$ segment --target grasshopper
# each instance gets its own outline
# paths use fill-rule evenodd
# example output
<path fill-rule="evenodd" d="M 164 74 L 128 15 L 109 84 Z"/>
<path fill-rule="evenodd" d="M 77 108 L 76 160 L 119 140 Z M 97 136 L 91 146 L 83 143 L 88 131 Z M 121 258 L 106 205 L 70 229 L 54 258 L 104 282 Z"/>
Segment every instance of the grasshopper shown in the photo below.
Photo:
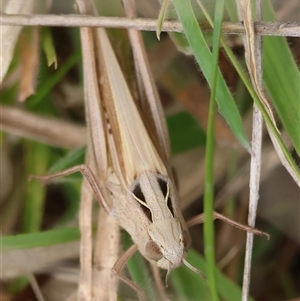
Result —
<path fill-rule="evenodd" d="M 203 276 L 201 272 L 189 264 L 185 259 L 188 250 L 191 245 L 191 239 L 188 228 L 203 221 L 203 215 L 197 216 L 187 223 L 184 219 L 178 204 L 179 197 L 170 165 L 170 147 L 166 124 L 161 106 L 155 86 L 150 82 L 150 87 L 144 87 L 145 91 L 149 88 L 155 96 L 151 101 L 147 99 L 145 104 L 140 105 L 136 103 L 127 84 L 109 39 L 104 29 L 81 28 L 81 34 L 83 57 L 86 118 L 89 131 L 92 153 L 101 153 L 96 161 L 97 177 L 90 167 L 86 165 L 79 165 L 55 174 L 44 176 L 32 176 L 45 182 L 80 171 L 88 181 L 100 205 L 117 220 L 118 224 L 131 235 L 134 245 L 127 250 L 114 265 L 113 270 L 117 277 L 129 285 L 138 293 L 141 300 L 145 300 L 143 292 L 134 282 L 121 274 L 122 269 L 128 260 L 137 250 L 150 262 L 167 271 L 166 281 L 172 269 L 179 267 L 183 264 L 198 274 Z M 88 1 L 77 0 L 79 11 L 83 14 L 89 13 L 96 14 L 93 4 Z M 265 234 L 250 227 L 244 226 L 229 220 L 232 225 L 259 234 Z M 140 67 L 140 72 L 151 78 L 148 68 Z M 228 221 L 224 216 L 214 212 L 214 217 Z M 152 126 L 146 126 L 145 119 L 149 120 Z"/>

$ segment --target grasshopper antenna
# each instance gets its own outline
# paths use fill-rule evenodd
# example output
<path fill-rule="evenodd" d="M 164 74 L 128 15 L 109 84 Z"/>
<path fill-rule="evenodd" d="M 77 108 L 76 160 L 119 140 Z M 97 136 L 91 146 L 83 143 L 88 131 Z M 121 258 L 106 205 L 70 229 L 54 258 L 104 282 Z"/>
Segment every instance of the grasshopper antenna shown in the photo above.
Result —
<path fill-rule="evenodd" d="M 206 276 L 199 270 L 194 267 L 190 264 L 184 259 L 182 259 L 183 264 L 191 270 L 202 277 L 204 280 L 207 280 Z"/>

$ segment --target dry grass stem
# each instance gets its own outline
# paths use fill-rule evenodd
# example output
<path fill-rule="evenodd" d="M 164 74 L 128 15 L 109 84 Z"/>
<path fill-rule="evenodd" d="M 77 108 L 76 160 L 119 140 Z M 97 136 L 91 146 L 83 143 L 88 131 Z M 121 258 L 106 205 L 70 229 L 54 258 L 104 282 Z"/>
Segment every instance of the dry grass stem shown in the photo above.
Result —
<path fill-rule="evenodd" d="M 32 288 L 35 294 L 37 300 L 40 301 L 45 301 L 45 299 L 42 293 L 35 277 L 33 274 L 29 274 L 28 277 L 29 280 Z"/>
<path fill-rule="evenodd" d="M 121 17 L 100 17 L 90 16 L 68 15 L 48 15 L 44 14 L 26 15 L 0 15 L 0 25 L 21 26 L 31 26 L 74 27 L 92 27 L 115 28 L 120 28 L 133 29 L 145 31 L 156 31 L 157 25 L 157 19 L 139 18 L 132 19 Z M 295 22 L 285 22 L 271 21 L 269 22 L 262 21 L 254 23 L 254 30 L 257 35 L 280 36 L 300 37 L 300 24 Z M 240 22 L 223 22 L 222 31 L 223 34 L 236 34 L 240 35 L 245 34 L 245 30 L 243 24 Z M 183 32 L 182 24 L 176 20 L 165 20 L 161 30 L 163 32 Z M 208 22 L 204 21 L 200 21 L 199 24 L 203 32 L 212 33 L 212 29 Z"/>
<path fill-rule="evenodd" d="M 21 249 L 17 250 L 5 251 L 1 253 L 2 266 L 2 270 L 1 277 L 2 280 L 9 279 L 20 276 L 26 274 L 35 273 L 51 269 L 54 265 L 54 263 L 60 262 L 68 259 L 77 257 L 79 254 L 79 242 L 73 242 L 49 246 L 47 247 L 41 247 L 29 249 Z"/>
<path fill-rule="evenodd" d="M 39 59 L 40 59 L 39 54 L 39 48 L 40 40 L 39 42 L 40 35 L 39 33 L 40 31 L 38 27 L 30 28 L 30 31 L 26 32 L 22 32 L 20 36 L 21 57 L 22 73 L 20 77 L 20 85 L 18 99 L 20 102 L 24 102 L 27 98 L 35 93 L 36 81 L 36 74 L 38 73 Z"/>
<path fill-rule="evenodd" d="M 77 125 L 77 124 L 56 119 L 37 115 L 20 109 L 2 105 L 0 108 L 0 126 L 3 131 L 22 137 L 45 143 L 52 146 L 67 148 L 78 148 L 86 145 L 86 130 L 84 126 Z"/>
<path fill-rule="evenodd" d="M 87 179 L 84 177 L 82 182 L 81 189 L 81 196 L 79 214 L 79 227 L 81 235 L 80 246 L 80 271 L 78 287 L 78 301 L 87 301 L 92 299 L 92 213 L 93 195 L 93 191 L 90 186 Z M 91 160 L 92 152 L 89 146 L 88 147 L 86 159 L 86 164 L 89 165 Z"/>
<path fill-rule="evenodd" d="M 237 1 L 237 5 L 239 9 L 239 14 L 245 25 L 246 34 L 243 38 L 245 49 L 245 57 L 251 80 L 260 98 L 264 104 L 273 122 L 275 123 L 273 116 L 268 103 L 264 96 L 263 90 L 262 71 L 262 40 L 260 36 L 255 35 L 253 25 L 253 20 L 250 2 L 249 0 L 244 0 L 240 2 Z M 252 150 L 250 168 L 250 180 L 249 185 L 250 189 L 249 200 L 248 224 L 254 228 L 256 218 L 259 195 L 260 176 L 261 166 L 261 160 L 263 119 L 261 113 L 254 103 L 253 115 L 252 136 Z M 242 298 L 243 301 L 248 300 L 250 286 L 253 243 L 254 238 L 253 233 L 247 232 L 246 248 L 243 279 Z M 261 18 L 261 4 L 260 0 L 256 0 L 256 17 L 259 21 Z"/>
<path fill-rule="evenodd" d="M 95 242 L 95 248 L 93 266 L 93 295 L 95 299 L 100 301 L 104 300 L 115 301 L 117 300 L 118 284 L 118 278 L 112 274 L 112 269 L 115 263 L 119 259 L 120 233 L 120 229 L 114 217 L 109 215 L 101 208 L 99 213 L 97 234 Z"/>

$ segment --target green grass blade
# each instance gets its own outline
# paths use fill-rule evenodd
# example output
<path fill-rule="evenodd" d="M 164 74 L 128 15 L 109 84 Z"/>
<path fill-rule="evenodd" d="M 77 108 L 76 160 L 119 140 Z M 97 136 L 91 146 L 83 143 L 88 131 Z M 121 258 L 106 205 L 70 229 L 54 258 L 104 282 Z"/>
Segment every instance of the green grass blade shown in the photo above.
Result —
<path fill-rule="evenodd" d="M 162 4 L 161 8 L 157 21 L 156 35 L 158 40 L 160 40 L 161 28 L 162 30 L 163 23 L 167 15 L 169 5 L 170 1 L 171 0 L 164 0 Z"/>
<path fill-rule="evenodd" d="M 216 276 L 215 250 L 214 237 L 215 237 L 214 230 L 213 216 L 214 198 L 214 141 L 214 127 L 215 105 L 215 98 L 217 86 L 217 76 L 220 40 L 224 6 L 224 1 L 220 0 L 216 4 L 214 22 L 213 45 L 213 69 L 210 100 L 209 111 L 207 134 L 207 138 L 205 160 L 205 180 L 204 203 L 205 222 L 204 223 L 204 233 L 205 255 L 207 262 L 207 274 L 210 291 L 212 295 L 212 300 L 217 301 L 219 300 L 217 289 Z"/>
<path fill-rule="evenodd" d="M 173 3 L 184 29 L 185 34 L 197 61 L 206 79 L 211 87 L 212 83 L 212 55 L 206 43 L 192 9 L 190 1 L 182 0 L 174 0 Z M 216 99 L 221 113 L 226 120 L 234 134 L 244 147 L 249 150 L 249 143 L 245 134 L 241 118 L 232 96 L 218 68 Z"/>
<path fill-rule="evenodd" d="M 39 231 L 42 223 L 44 211 L 45 193 L 46 188 L 36 181 L 30 181 L 26 187 L 26 194 L 25 205 L 22 217 L 23 217 L 23 232 L 34 232 Z M 26 167 L 27 175 L 34 174 L 45 174 L 47 169 L 48 161 L 49 161 L 50 149 L 47 145 L 36 142 L 26 141 Z"/>
<path fill-rule="evenodd" d="M 57 60 L 56 53 L 54 45 L 54 41 L 53 41 L 51 32 L 48 27 L 44 27 L 42 31 L 42 37 L 43 41 L 42 46 L 43 44 L 43 49 L 45 53 L 47 60 L 47 64 L 49 68 L 52 64 L 54 64 L 54 68 L 57 69 Z"/>
<path fill-rule="evenodd" d="M 282 37 L 263 37 L 263 60 L 264 82 L 281 121 L 283 124 L 293 142 L 298 154 L 300 154 L 300 95 L 299 91 L 300 81 L 300 74 L 295 61 L 288 46 L 287 41 Z M 273 9 L 269 1 L 263 1 L 264 20 L 275 20 L 275 15 Z"/>
<path fill-rule="evenodd" d="M 73 241 L 79 240 L 80 236 L 79 228 L 62 228 L 58 229 L 40 232 L 24 234 L 20 234 L 18 235 L 1 237 L 1 252 L 13 250 L 27 249 L 50 246 L 52 245 L 65 243 Z"/>

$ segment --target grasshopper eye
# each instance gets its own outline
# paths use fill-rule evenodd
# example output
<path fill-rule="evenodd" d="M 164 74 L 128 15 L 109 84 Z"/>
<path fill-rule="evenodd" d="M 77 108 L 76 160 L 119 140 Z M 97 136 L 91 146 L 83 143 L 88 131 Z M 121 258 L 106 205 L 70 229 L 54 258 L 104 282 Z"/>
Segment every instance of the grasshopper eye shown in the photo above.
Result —
<path fill-rule="evenodd" d="M 182 235 L 182 239 L 183 247 L 184 245 L 185 249 L 187 249 L 191 246 L 192 240 L 191 242 L 191 237 L 188 231 L 184 230 L 183 230 Z"/>
<path fill-rule="evenodd" d="M 145 249 L 146 253 L 149 258 L 153 260 L 157 261 L 163 257 L 163 255 L 158 245 L 154 241 L 150 241 L 146 243 Z"/>

